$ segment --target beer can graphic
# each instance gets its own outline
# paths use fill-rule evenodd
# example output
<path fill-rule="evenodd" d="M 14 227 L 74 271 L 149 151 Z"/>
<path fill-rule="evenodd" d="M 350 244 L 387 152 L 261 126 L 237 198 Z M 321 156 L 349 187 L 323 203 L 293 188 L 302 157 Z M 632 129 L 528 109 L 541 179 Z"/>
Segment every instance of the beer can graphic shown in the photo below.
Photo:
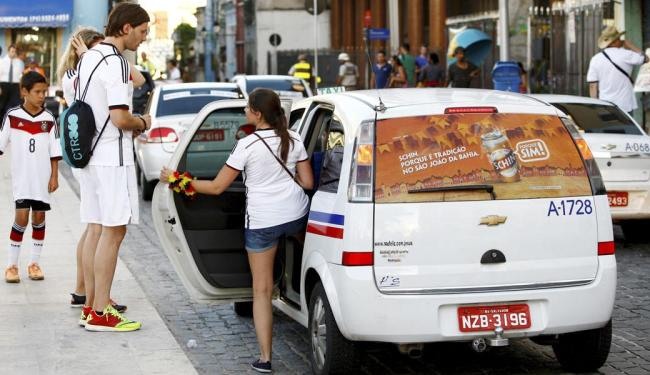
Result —
<path fill-rule="evenodd" d="M 506 136 L 499 129 L 495 129 L 481 135 L 482 145 L 486 152 L 488 158 L 493 167 L 503 182 L 515 182 L 520 180 L 519 169 L 516 156 L 512 149 Z"/>

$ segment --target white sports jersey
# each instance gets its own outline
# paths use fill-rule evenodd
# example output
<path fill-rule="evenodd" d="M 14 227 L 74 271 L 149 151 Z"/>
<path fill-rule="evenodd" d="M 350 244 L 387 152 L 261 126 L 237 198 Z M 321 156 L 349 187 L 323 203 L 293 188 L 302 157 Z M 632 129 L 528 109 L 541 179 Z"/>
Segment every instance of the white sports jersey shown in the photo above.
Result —
<path fill-rule="evenodd" d="M 66 70 L 61 80 L 63 95 L 66 102 L 69 107 L 74 101 L 75 95 L 75 86 L 76 78 L 77 74 L 75 69 Z"/>
<path fill-rule="evenodd" d="M 52 113 L 45 109 L 34 115 L 26 111 L 22 105 L 8 110 L 0 126 L 0 155 L 4 152 L 11 143 L 11 169 L 14 200 L 31 199 L 49 203 L 48 183 L 51 176 L 51 159 L 61 160 L 61 151 L 58 126 Z"/>
<path fill-rule="evenodd" d="M 265 228 L 282 224 L 299 219 L 307 214 L 309 201 L 302 188 L 291 178 L 287 172 L 273 156 L 271 152 L 254 133 L 238 141 L 226 163 L 231 168 L 242 171 L 246 188 L 246 218 L 245 227 L 251 229 Z M 293 146 L 289 150 L 286 166 L 294 176 L 297 163 L 308 159 L 307 153 L 298 133 L 289 130 L 290 135 L 293 140 Z M 280 139 L 272 128 L 254 132 L 265 140 L 270 148 L 275 151 L 279 159 L 279 151 Z"/>
<path fill-rule="evenodd" d="M 132 131 L 122 130 L 115 126 L 110 119 L 109 114 L 110 109 L 122 108 L 131 111 L 133 87 L 129 64 L 116 47 L 107 43 L 101 42 L 83 54 L 77 67 L 78 88 L 80 92 L 77 97 L 82 99 L 92 107 L 96 126 L 96 138 L 108 119 L 108 122 L 104 131 L 99 140 L 88 165 L 113 166 L 123 166 L 134 165 Z M 89 86 L 88 80 L 92 72 L 92 78 Z"/>

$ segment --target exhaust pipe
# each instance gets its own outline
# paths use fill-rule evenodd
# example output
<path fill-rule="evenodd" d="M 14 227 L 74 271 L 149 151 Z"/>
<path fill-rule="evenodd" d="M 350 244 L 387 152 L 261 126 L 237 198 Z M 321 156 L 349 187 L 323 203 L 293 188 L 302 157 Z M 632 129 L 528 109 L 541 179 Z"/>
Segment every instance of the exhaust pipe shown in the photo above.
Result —
<path fill-rule="evenodd" d="M 484 338 L 477 338 L 472 341 L 472 348 L 475 352 L 480 353 L 484 352 L 487 348 L 487 345 Z"/>
<path fill-rule="evenodd" d="M 403 354 L 407 355 L 411 358 L 414 359 L 418 359 L 422 357 L 423 350 L 424 344 L 422 343 L 412 343 L 410 344 L 398 344 L 398 349 L 401 354 Z"/>

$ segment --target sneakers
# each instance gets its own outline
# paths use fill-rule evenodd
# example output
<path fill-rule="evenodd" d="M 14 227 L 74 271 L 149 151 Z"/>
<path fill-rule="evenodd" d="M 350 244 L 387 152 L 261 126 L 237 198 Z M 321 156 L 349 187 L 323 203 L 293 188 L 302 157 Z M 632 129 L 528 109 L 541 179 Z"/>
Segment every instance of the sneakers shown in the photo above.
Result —
<path fill-rule="evenodd" d="M 257 360 L 251 364 L 251 367 L 256 371 L 263 373 L 270 373 L 272 372 L 272 368 L 271 363 L 270 361 L 264 362 L 263 362 L 259 359 Z"/>
<path fill-rule="evenodd" d="M 80 317 L 79 322 L 78 322 L 80 326 L 84 327 L 86 326 L 86 322 L 89 315 L 92 310 L 92 307 L 90 306 L 82 306 L 81 316 Z"/>
<path fill-rule="evenodd" d="M 90 331 L 111 332 L 123 332 L 134 331 L 141 328 L 141 323 L 129 320 L 118 312 L 116 309 L 109 305 L 103 311 L 102 315 L 98 315 L 95 311 L 91 309 L 86 321 L 85 328 Z"/>
<path fill-rule="evenodd" d="M 74 308 L 76 308 L 84 306 L 86 301 L 86 296 L 80 295 L 78 295 L 74 293 L 70 293 L 72 297 L 70 302 L 70 306 Z M 121 305 L 114 301 L 115 300 L 110 299 L 110 303 L 114 309 L 115 308 L 119 313 L 124 313 L 127 309 L 127 305 Z"/>
<path fill-rule="evenodd" d="M 15 264 L 11 266 L 7 267 L 5 271 L 5 281 L 8 283 L 18 283 L 20 282 L 20 278 L 18 272 L 18 268 Z"/>
<path fill-rule="evenodd" d="M 40 267 L 37 263 L 32 263 L 28 265 L 27 269 L 29 278 L 32 280 L 44 280 L 44 276 L 42 271 Z"/>

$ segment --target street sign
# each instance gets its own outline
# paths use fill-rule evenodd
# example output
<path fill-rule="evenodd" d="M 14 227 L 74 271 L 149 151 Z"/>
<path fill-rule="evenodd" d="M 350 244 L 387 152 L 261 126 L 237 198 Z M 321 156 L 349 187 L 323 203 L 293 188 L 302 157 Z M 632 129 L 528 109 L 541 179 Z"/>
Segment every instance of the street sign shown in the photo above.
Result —
<path fill-rule="evenodd" d="M 270 44 L 274 47 L 275 47 L 279 46 L 282 40 L 279 34 L 275 33 L 270 35 L 269 40 Z"/>
<path fill-rule="evenodd" d="M 327 94 L 340 93 L 345 92 L 345 87 L 341 86 L 337 86 L 339 87 L 330 87 L 318 88 L 317 90 L 317 94 L 320 95 Z"/>
<path fill-rule="evenodd" d="M 369 28 L 368 31 L 368 39 L 371 40 L 386 40 L 390 38 L 390 30 L 386 28 Z"/>

